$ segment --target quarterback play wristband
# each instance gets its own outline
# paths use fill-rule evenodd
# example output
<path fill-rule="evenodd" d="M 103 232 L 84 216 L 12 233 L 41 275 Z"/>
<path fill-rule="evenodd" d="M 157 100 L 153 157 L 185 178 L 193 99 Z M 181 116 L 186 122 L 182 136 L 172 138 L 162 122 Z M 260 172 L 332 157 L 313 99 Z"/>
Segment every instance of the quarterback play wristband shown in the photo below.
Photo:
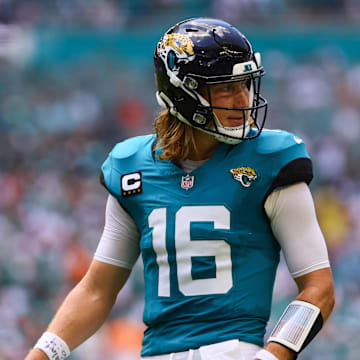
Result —
<path fill-rule="evenodd" d="M 47 355 L 50 360 L 63 360 L 67 358 L 70 354 L 70 350 L 66 342 L 56 335 L 50 332 L 44 332 L 35 345 L 34 348 L 37 348 L 43 351 Z"/>
<path fill-rule="evenodd" d="M 320 330 L 323 324 L 322 316 L 319 308 L 316 306 L 308 302 L 295 300 L 288 305 L 280 319 L 273 330 L 267 342 L 277 342 L 298 353 L 309 343 Z"/>

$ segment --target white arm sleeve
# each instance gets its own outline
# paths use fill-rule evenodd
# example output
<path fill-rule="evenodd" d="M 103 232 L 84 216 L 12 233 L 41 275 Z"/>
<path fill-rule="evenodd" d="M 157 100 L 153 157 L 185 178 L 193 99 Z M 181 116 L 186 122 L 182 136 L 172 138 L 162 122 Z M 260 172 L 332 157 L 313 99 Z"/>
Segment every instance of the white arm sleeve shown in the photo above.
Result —
<path fill-rule="evenodd" d="M 132 269 L 140 253 L 139 246 L 139 240 L 140 236 L 136 225 L 132 217 L 124 210 L 113 196 L 109 195 L 107 201 L 106 207 L 105 224 L 104 230 L 94 256 L 95 259 L 100 261 L 129 269 Z"/>
<path fill-rule="evenodd" d="M 326 245 L 323 235 L 317 221 L 312 196 L 310 190 L 306 184 L 303 182 L 288 186 L 276 189 L 270 194 L 265 203 L 265 211 L 270 220 L 272 230 L 281 247 L 289 270 L 293 278 L 298 277 L 319 269 L 330 267 Z"/>

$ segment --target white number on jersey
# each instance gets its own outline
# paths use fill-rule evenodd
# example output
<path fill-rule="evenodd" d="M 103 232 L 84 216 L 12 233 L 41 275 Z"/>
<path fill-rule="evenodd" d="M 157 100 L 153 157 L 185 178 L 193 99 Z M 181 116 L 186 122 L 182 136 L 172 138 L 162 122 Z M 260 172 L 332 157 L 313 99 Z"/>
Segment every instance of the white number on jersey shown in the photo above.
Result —
<path fill-rule="evenodd" d="M 190 226 L 192 222 L 212 222 L 214 225 L 214 229 L 230 230 L 230 212 L 225 206 L 183 206 L 175 213 L 175 241 L 176 261 L 179 290 L 186 296 L 204 295 L 211 294 L 223 294 L 229 291 L 233 285 L 232 272 L 231 251 L 230 246 L 225 240 L 191 240 L 190 235 Z M 159 269 L 158 296 L 170 297 L 170 270 L 166 245 L 166 208 L 159 208 L 152 211 L 148 219 L 149 227 L 153 227 L 153 247 L 156 254 L 156 258 Z M 205 279 L 192 279 L 191 269 L 192 265 L 191 258 L 197 256 L 214 256 L 216 269 L 216 277 Z"/>

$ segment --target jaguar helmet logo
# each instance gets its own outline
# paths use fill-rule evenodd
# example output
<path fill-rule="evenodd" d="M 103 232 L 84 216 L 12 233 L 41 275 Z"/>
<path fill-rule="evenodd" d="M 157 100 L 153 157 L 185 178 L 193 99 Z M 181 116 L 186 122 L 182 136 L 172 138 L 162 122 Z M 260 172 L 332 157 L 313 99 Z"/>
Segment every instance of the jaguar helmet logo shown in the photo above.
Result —
<path fill-rule="evenodd" d="M 194 55 L 194 51 L 193 49 L 194 45 L 192 41 L 189 36 L 185 34 L 175 33 L 170 33 L 172 34 L 167 34 L 164 38 L 162 44 L 162 49 L 165 49 L 167 47 L 171 47 L 181 55 L 185 54 L 189 56 Z"/>
<path fill-rule="evenodd" d="M 231 168 L 230 172 L 235 180 L 239 181 L 245 188 L 250 187 L 252 182 L 256 180 L 258 176 L 255 170 L 250 167 L 240 167 L 232 169 Z"/>
<path fill-rule="evenodd" d="M 194 60 L 194 43 L 188 35 L 179 33 L 171 33 L 165 35 L 159 43 L 157 51 L 159 56 L 161 57 L 165 64 L 168 70 L 172 71 L 176 73 L 178 69 L 176 65 L 178 61 L 187 62 Z"/>

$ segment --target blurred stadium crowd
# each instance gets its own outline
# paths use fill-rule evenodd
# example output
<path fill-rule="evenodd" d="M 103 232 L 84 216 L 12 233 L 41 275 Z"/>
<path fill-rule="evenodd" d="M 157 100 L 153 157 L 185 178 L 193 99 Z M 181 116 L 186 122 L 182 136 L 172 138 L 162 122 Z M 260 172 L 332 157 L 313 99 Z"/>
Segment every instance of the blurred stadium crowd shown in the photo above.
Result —
<path fill-rule="evenodd" d="M 61 59 L 50 58 L 45 62 L 31 61 L 42 48 L 37 36 L 46 36 L 46 26 L 56 27 L 73 24 L 107 30 L 100 35 L 105 38 L 114 26 L 122 31 L 137 24 L 139 32 L 146 38 L 149 24 L 160 34 L 175 21 L 187 16 L 214 15 L 235 22 L 246 34 L 246 27 L 256 19 L 272 22 L 277 18 L 299 20 L 300 27 L 324 21 L 336 21 L 354 25 L 360 18 L 360 5 L 356 0 L 307 1 L 293 0 L 242 0 L 190 1 L 170 0 L 86 1 L 82 0 L 42 1 L 0 0 L 0 274 L 0 360 L 20 360 L 41 333 L 66 294 L 83 276 L 91 260 L 103 227 L 106 193 L 97 180 L 100 166 L 115 143 L 127 137 L 152 132 L 152 121 L 159 110 L 155 104 L 151 54 L 133 53 L 133 61 L 124 62 L 100 48 L 86 56 L 62 63 Z M 359 338 L 360 330 L 360 168 L 360 56 L 350 56 L 342 47 L 341 41 L 335 41 L 330 46 L 316 47 L 301 57 L 289 49 L 280 47 L 268 48 L 262 53 L 267 74 L 263 83 L 263 93 L 271 105 L 266 127 L 284 129 L 294 132 L 305 140 L 314 163 L 315 179 L 312 186 L 319 220 L 327 241 L 336 285 L 337 303 L 334 313 L 322 332 L 300 358 L 307 360 L 358 359 L 360 352 Z M 137 360 L 144 328 L 141 322 L 143 290 L 141 260 L 136 266 L 108 321 L 97 334 L 72 353 L 71 359 Z M 276 282 L 271 326 L 294 294 L 295 289 L 285 265 L 281 261 Z M 26 46 L 29 33 L 38 41 L 37 46 Z M 67 52 L 75 51 L 76 42 L 62 45 Z M 79 30 L 72 30 L 69 37 L 76 39 Z M 145 57 L 140 68 L 136 67 L 141 56 Z M 256 34 L 255 42 L 262 42 L 261 34 Z M 286 33 L 287 27 L 282 27 L 277 33 Z M 353 50 L 359 54 L 359 44 Z"/>
<path fill-rule="evenodd" d="M 356 0 L 124 0 L 118 1 L 112 0 L 0 0 L 0 18 L 2 22 L 18 22 L 32 24 L 39 24 L 84 25 L 94 27 L 101 27 L 110 25 L 122 28 L 141 25 L 162 23 L 164 18 L 176 17 L 176 20 L 193 16 L 204 16 L 215 15 L 231 22 L 259 20 L 270 23 L 276 23 L 280 18 L 282 23 L 291 23 L 295 20 L 307 19 L 315 21 L 332 20 L 352 22 L 356 23 L 360 18 L 360 3 Z M 174 21 L 170 20 L 169 24 Z"/>

